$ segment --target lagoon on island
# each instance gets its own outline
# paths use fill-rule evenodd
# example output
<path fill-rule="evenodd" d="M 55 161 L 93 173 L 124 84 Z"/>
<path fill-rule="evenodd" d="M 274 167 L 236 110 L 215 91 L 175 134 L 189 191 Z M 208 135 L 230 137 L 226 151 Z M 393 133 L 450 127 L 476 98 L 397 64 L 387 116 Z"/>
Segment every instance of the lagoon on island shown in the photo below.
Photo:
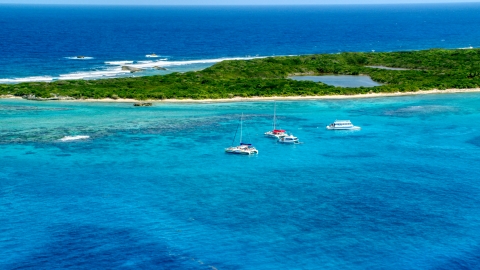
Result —
<path fill-rule="evenodd" d="M 374 81 L 368 76 L 364 75 L 322 75 L 318 76 L 293 76 L 288 78 L 300 81 L 308 81 L 321 82 L 326 84 L 335 86 L 340 87 L 371 87 L 383 85 Z"/>

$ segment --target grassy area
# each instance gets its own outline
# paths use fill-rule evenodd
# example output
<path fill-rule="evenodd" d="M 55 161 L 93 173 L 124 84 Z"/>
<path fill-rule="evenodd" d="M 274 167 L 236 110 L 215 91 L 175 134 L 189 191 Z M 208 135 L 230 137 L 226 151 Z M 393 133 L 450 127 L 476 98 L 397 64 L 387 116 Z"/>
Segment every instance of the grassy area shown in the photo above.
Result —
<path fill-rule="evenodd" d="M 149 99 L 165 99 L 176 98 L 209 99 L 262 96 L 340 95 L 344 94 L 383 93 L 452 88 L 480 88 L 480 49 L 455 50 L 431 49 L 422 51 L 378 53 L 345 53 L 263 58 L 250 60 L 223 61 L 201 71 L 181 73 L 173 73 L 168 75 L 94 80 L 79 80 L 59 81 L 47 83 L 35 82 L 5 85 L 0 85 L 0 95 L 35 95 L 36 97 L 67 96 L 75 98 L 131 98 L 140 100 Z M 287 78 L 293 74 L 323 75 L 330 74 L 357 75 L 361 74 L 368 75 L 374 80 L 385 85 L 374 87 L 347 88 L 330 86 L 325 84 L 306 81 L 295 81 Z M 366 66 L 382 66 L 404 68 L 409 70 L 389 70 L 370 68 Z"/>

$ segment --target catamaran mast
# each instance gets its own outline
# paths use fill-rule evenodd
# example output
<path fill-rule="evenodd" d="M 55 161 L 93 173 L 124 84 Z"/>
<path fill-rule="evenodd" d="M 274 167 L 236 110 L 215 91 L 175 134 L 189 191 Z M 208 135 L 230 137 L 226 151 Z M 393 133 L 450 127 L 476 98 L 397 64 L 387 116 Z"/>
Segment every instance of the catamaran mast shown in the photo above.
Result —
<path fill-rule="evenodd" d="M 240 136 L 240 144 L 242 144 L 242 140 L 243 128 L 243 113 L 242 113 L 240 125 L 241 129 Z"/>
<path fill-rule="evenodd" d="M 277 129 L 276 128 L 276 104 L 274 101 L 274 110 L 273 125 L 273 130 Z"/>

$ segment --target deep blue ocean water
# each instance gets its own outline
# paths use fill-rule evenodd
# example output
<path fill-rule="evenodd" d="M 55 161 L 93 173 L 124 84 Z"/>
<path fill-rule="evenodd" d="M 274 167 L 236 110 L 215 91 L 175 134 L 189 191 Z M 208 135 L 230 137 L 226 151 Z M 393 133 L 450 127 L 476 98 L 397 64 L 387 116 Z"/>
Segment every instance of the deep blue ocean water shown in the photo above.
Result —
<path fill-rule="evenodd" d="M 129 103 L 38 102 L 19 100 L 0 100 L 0 269 L 43 269 L 64 268 L 87 269 L 448 269 L 478 269 L 480 264 L 480 170 L 480 93 L 471 93 L 340 100 L 294 101 L 277 102 L 278 127 L 286 129 L 300 138 L 301 145 L 282 145 L 262 135 L 271 128 L 274 102 L 256 102 L 184 104 L 155 103 L 153 107 L 136 108 Z M 230 146 L 242 113 L 244 117 L 244 138 L 259 149 L 259 156 L 234 156 L 224 153 L 224 148 Z M 348 119 L 363 128 L 359 131 L 327 131 L 325 126 L 336 119 Z M 88 134 L 89 140 L 61 142 L 62 137 Z"/>
<path fill-rule="evenodd" d="M 206 67 L 221 59 L 279 55 L 290 55 L 352 51 L 390 51 L 438 48 L 480 47 L 480 3 L 467 3 L 461 4 L 337 6 L 230 7 L 226 6 L 208 7 L 144 7 L 12 5 L 0 4 L 0 82 L 7 83 L 36 80 L 50 81 L 59 79 L 92 78 L 130 75 L 119 70 L 124 62 L 148 69 L 139 75 L 160 74 L 173 71 L 195 70 Z M 165 72 L 153 70 L 152 66 L 164 66 L 170 70 Z M 159 58 L 149 58 L 145 55 L 156 53 Z M 87 58 L 74 59 L 81 55 Z"/>

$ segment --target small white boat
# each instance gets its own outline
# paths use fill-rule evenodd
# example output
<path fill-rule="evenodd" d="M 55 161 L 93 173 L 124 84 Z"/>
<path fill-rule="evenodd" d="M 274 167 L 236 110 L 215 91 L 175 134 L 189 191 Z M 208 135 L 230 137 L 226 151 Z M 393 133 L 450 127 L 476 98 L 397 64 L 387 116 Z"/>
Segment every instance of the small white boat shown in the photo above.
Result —
<path fill-rule="evenodd" d="M 361 129 L 360 127 L 356 126 L 353 125 L 350 120 L 336 120 L 335 122 L 325 127 L 330 130 L 357 130 Z"/>
<path fill-rule="evenodd" d="M 65 136 L 62 138 L 58 140 L 64 142 L 80 140 L 85 140 L 90 138 L 90 136 L 86 135 L 79 135 L 75 136 Z"/>
<path fill-rule="evenodd" d="M 147 54 L 146 57 L 153 58 L 160 57 L 154 53 L 151 54 Z"/>
<path fill-rule="evenodd" d="M 265 132 L 264 134 L 266 137 L 279 139 L 279 138 L 287 136 L 286 131 L 282 129 L 276 129 L 276 102 L 274 106 L 273 126 L 273 130 Z"/>
<path fill-rule="evenodd" d="M 278 140 L 279 143 L 292 144 L 298 144 L 300 143 L 297 137 L 296 137 L 291 134 L 289 135 L 287 135 L 280 138 Z"/>
<path fill-rule="evenodd" d="M 240 145 L 236 146 L 232 146 L 225 149 L 225 152 L 231 154 L 236 154 L 247 155 L 258 154 L 259 151 L 254 147 L 250 144 L 242 142 L 243 128 L 243 112 L 242 115 L 240 122 Z M 235 141 L 236 133 L 235 134 L 233 141 Z"/>

